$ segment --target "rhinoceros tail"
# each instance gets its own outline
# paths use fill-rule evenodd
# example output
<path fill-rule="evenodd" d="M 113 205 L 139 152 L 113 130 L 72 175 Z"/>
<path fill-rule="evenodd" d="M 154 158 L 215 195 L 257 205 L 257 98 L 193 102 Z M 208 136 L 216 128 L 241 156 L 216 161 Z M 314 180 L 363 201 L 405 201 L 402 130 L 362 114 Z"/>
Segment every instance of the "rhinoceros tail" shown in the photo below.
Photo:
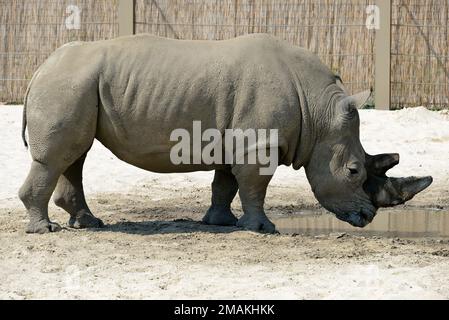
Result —
<path fill-rule="evenodd" d="M 28 143 L 26 137 L 27 118 L 26 116 L 27 100 L 30 86 L 29 86 L 26 92 L 24 100 L 23 114 L 22 119 L 22 138 L 25 148 L 28 148 Z"/>
<path fill-rule="evenodd" d="M 31 87 L 42 66 L 38 68 L 38 69 L 34 74 L 27 88 L 24 99 L 23 115 L 22 120 L 22 139 L 25 147 L 28 148 L 28 143 L 26 137 L 27 120 L 26 111 L 27 113 L 28 98 Z"/>

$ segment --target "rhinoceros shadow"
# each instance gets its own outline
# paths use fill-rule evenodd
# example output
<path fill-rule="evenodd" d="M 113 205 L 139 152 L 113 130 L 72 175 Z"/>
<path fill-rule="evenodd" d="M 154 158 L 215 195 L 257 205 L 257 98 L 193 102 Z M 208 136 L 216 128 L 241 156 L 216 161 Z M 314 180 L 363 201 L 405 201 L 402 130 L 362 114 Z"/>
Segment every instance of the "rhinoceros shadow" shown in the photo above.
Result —
<path fill-rule="evenodd" d="M 114 232 L 131 234 L 142 235 L 172 234 L 193 233 L 201 232 L 202 233 L 231 233 L 243 230 L 237 227 L 214 226 L 205 224 L 201 222 L 187 219 L 177 219 L 170 221 L 141 221 L 137 222 L 127 221 L 122 221 L 111 224 L 106 224 L 102 229 L 91 229 L 96 232 Z"/>

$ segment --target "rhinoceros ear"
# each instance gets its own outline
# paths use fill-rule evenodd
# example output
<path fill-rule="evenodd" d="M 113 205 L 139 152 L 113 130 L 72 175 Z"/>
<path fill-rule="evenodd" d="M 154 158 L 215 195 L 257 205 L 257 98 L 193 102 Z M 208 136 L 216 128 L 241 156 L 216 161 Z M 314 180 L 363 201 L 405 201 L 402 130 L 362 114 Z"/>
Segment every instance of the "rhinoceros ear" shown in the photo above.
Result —
<path fill-rule="evenodd" d="M 341 78 L 339 75 L 336 75 L 335 77 L 336 79 L 336 83 L 339 88 L 342 89 L 345 94 L 348 95 L 347 91 Z"/>
<path fill-rule="evenodd" d="M 357 109 L 361 109 L 367 102 L 369 98 L 370 98 L 372 94 L 372 90 L 368 90 L 354 95 L 352 96 L 351 97 L 355 103 Z"/>

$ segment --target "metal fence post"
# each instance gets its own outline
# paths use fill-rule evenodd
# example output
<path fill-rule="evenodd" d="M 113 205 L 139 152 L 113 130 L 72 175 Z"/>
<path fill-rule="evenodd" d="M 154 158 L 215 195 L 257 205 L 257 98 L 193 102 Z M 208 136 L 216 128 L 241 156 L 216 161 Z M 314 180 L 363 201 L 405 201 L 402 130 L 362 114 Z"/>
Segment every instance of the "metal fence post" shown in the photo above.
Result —
<path fill-rule="evenodd" d="M 392 5 L 390 0 L 377 0 L 377 4 L 380 10 L 380 29 L 376 30 L 375 41 L 375 105 L 376 109 L 385 110 L 389 110 L 391 106 L 391 21 L 391 11 Z"/>
<path fill-rule="evenodd" d="M 135 34 L 135 0 L 119 0 L 118 7 L 119 34 L 119 36 L 124 36 L 131 35 Z"/>

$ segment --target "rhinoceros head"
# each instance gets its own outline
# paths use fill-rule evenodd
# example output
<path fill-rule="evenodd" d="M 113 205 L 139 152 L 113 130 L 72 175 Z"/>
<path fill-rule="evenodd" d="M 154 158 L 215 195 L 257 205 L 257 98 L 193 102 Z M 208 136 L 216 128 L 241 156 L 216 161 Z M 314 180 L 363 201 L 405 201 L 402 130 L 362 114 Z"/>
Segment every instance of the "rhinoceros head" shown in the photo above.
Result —
<path fill-rule="evenodd" d="M 359 136 L 359 130 L 360 122 L 357 107 L 357 101 L 350 97 L 345 96 L 337 99 L 327 118 L 332 119 L 323 132 L 317 139 L 309 161 L 305 167 L 308 178 L 315 196 L 322 206 L 336 214 L 337 218 L 357 227 L 364 227 L 371 223 L 379 207 L 389 207 L 401 204 L 411 199 L 418 193 L 427 188 L 432 182 L 432 177 L 418 178 L 414 177 L 402 178 L 390 178 L 386 176 L 386 172 L 399 163 L 399 154 L 385 154 L 373 156 L 367 154 L 362 147 Z"/>

